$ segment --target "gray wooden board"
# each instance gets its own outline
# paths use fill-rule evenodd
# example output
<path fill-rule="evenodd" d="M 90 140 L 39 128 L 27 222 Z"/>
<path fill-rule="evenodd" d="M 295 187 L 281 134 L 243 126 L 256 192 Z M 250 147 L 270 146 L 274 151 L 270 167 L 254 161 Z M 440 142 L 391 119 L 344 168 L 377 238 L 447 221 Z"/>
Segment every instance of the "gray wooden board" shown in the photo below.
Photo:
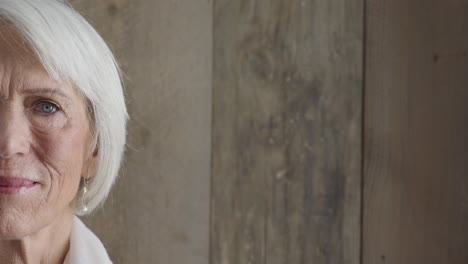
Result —
<path fill-rule="evenodd" d="M 468 42 L 468 1 L 379 0 L 368 1 L 365 122 L 365 147 L 363 264 L 389 263 L 402 264 L 438 264 L 442 263 L 459 264 L 468 263 L 468 252 L 466 248 L 468 241 L 468 180 L 467 176 L 468 170 L 468 60 L 467 56 Z"/>
<path fill-rule="evenodd" d="M 211 219 L 210 264 L 288 263 L 359 264 L 360 258 L 361 147 L 363 64 L 363 0 L 294 0 L 290 1 L 272 0 L 242 1 L 216 0 L 214 7 L 214 108 Z"/>
<path fill-rule="evenodd" d="M 72 4 L 89 19 L 112 47 L 126 75 L 126 92 L 131 121 L 129 125 L 129 143 L 123 172 L 104 207 L 85 221 L 103 241 L 115 263 L 185 263 L 204 264 L 208 263 L 209 235 L 209 212 L 211 123 L 212 3 L 208 0 L 181 0 L 175 1 L 153 0 L 72 0 Z"/>

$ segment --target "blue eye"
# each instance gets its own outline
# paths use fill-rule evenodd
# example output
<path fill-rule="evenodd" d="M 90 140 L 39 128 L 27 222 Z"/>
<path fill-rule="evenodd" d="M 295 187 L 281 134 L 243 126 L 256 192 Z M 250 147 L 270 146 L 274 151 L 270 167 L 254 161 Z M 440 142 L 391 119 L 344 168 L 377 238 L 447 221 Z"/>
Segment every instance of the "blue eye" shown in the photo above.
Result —
<path fill-rule="evenodd" d="M 40 112 L 44 114 L 52 114 L 59 110 L 58 106 L 50 102 L 41 102 L 36 105 L 35 110 Z"/>

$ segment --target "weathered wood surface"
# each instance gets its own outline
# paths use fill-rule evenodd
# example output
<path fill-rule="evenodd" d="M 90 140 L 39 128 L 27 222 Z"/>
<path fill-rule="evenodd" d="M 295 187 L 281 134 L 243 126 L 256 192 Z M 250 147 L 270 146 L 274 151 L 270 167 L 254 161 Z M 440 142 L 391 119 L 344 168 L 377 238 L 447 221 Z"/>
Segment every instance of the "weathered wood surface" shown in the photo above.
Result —
<path fill-rule="evenodd" d="M 113 48 L 127 76 L 127 100 L 131 117 L 129 129 L 129 144 L 124 171 L 105 206 L 95 215 L 85 220 L 103 241 L 115 263 L 185 263 L 208 264 L 209 234 L 209 197 L 211 109 L 212 4 L 210 0 L 180 0 L 176 1 L 154 0 L 75 0 L 71 3 L 90 20 Z"/>
<path fill-rule="evenodd" d="M 396 264 L 442 264 L 468 264 L 468 205 L 468 111 L 467 107 L 468 97 L 468 1 L 378 0 L 368 1 L 365 122 L 364 233 L 363 264 L 389 263 Z"/>
<path fill-rule="evenodd" d="M 359 264 L 360 242 L 361 147 L 363 28 L 363 0 L 293 0 L 289 1 L 275 0 L 240 1 L 216 0 L 214 7 L 214 109 L 211 217 L 211 264 L 230 264 L 285 263 Z"/>

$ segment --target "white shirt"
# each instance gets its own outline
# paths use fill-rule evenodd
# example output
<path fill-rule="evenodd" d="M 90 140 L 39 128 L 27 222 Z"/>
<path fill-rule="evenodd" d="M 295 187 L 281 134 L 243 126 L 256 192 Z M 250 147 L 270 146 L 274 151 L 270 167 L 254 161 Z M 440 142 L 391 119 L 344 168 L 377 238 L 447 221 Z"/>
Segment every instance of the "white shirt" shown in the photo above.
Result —
<path fill-rule="evenodd" d="M 109 257 L 106 250 L 101 242 L 91 230 L 86 227 L 80 219 L 76 216 L 74 216 L 72 228 L 70 238 L 70 247 L 64 262 L 64 264 L 113 264 Z"/>

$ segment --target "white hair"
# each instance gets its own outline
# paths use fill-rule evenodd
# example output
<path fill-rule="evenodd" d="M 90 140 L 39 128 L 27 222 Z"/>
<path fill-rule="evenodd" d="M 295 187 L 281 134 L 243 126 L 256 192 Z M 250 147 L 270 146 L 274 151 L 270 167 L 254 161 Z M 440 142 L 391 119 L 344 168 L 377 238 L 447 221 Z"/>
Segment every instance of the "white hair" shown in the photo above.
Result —
<path fill-rule="evenodd" d="M 111 51 L 104 41 L 89 23 L 68 4 L 64 1 L 56 0 L 0 0 L 0 20 L 4 20 L 13 26 L 31 47 L 46 70 L 52 78 L 61 81 L 69 81 L 80 91 L 87 100 L 93 137 L 93 149 L 97 149 L 97 164 L 96 173 L 90 180 L 87 193 L 79 197 L 75 211 L 79 215 L 86 215 L 102 204 L 106 198 L 119 172 L 126 141 L 126 125 L 128 117 L 123 92 L 120 70 Z M 88 211 L 84 212 L 82 201 L 87 205 Z"/>

